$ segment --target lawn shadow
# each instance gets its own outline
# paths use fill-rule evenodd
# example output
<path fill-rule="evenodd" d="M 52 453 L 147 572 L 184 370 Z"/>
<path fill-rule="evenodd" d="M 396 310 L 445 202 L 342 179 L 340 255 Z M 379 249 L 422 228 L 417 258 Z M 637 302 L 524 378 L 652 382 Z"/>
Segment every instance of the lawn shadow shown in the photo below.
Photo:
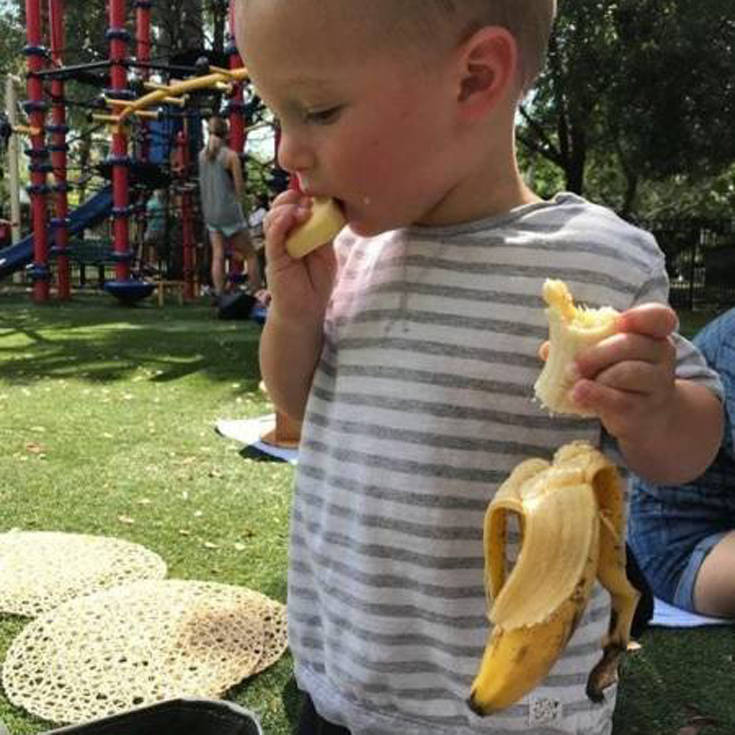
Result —
<path fill-rule="evenodd" d="M 168 383 L 197 373 L 214 381 L 253 381 L 255 390 L 259 377 L 257 352 L 261 329 L 254 321 L 224 322 L 214 319 L 210 310 L 200 306 L 124 308 L 98 298 L 85 299 L 88 303 L 35 306 L 6 297 L 0 299 L 0 379 L 17 384 L 26 384 L 38 378 L 80 378 L 100 384 L 124 379 L 142 368 L 149 370 L 151 382 Z"/>
<path fill-rule="evenodd" d="M 282 464 L 287 462 L 287 460 L 275 456 L 263 451 L 252 445 L 246 445 L 237 453 L 244 459 L 259 462 L 270 462 Z"/>
<path fill-rule="evenodd" d="M 291 725 L 292 732 L 296 732 L 301 708 L 304 696 L 299 689 L 294 676 L 291 676 L 282 689 L 282 698 L 284 711 L 288 720 Z"/>

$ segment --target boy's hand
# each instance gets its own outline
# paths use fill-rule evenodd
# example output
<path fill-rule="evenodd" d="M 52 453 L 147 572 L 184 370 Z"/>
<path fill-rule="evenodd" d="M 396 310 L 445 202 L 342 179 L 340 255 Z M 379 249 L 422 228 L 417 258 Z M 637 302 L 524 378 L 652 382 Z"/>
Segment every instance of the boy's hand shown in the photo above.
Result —
<path fill-rule="evenodd" d="M 278 195 L 263 222 L 265 240 L 268 288 L 272 299 L 271 314 L 275 311 L 281 316 L 296 321 L 321 319 L 331 295 L 336 271 L 336 260 L 331 244 L 325 245 L 297 260 L 289 256 L 285 248 L 285 242 L 292 229 L 310 218 L 311 199 L 293 189 Z"/>
<path fill-rule="evenodd" d="M 674 404 L 676 352 L 671 336 L 678 326 L 678 320 L 674 311 L 663 304 L 651 303 L 633 308 L 621 314 L 618 332 L 579 354 L 570 369 L 579 378 L 570 392 L 574 402 L 596 413 L 609 433 L 620 441 L 628 442 L 635 441 L 637 437 L 646 438 L 650 432 L 660 431 L 666 424 L 669 410 Z"/>

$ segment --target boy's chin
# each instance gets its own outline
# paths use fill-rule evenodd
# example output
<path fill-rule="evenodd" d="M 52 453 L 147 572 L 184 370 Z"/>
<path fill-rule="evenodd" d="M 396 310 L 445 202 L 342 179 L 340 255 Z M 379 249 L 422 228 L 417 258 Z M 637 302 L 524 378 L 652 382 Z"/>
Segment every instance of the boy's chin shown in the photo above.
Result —
<path fill-rule="evenodd" d="M 358 222 L 349 221 L 349 227 L 353 233 L 361 237 L 372 237 L 378 235 L 382 231 L 373 226 L 357 221 Z"/>
<path fill-rule="evenodd" d="M 370 223 L 358 220 L 349 220 L 348 223 L 351 231 L 355 234 L 361 237 L 374 237 L 391 230 L 396 229 L 396 227 L 377 223 Z"/>

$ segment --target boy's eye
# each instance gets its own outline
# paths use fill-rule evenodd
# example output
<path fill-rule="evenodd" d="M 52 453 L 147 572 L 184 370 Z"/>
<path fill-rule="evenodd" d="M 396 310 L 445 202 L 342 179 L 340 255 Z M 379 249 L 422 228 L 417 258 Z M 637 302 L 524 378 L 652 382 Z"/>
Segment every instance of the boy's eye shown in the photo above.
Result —
<path fill-rule="evenodd" d="M 342 106 L 336 106 L 334 107 L 316 110 L 306 112 L 304 118 L 307 123 L 320 124 L 329 124 L 336 121 L 342 110 Z"/>

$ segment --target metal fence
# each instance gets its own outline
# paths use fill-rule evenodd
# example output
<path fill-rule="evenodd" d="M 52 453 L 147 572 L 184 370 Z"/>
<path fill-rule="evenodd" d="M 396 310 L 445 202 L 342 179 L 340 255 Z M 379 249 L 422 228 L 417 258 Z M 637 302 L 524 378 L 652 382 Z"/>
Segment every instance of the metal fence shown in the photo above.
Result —
<path fill-rule="evenodd" d="M 675 308 L 694 309 L 719 309 L 735 306 L 735 218 L 722 220 L 708 220 L 698 219 L 643 222 L 639 224 L 653 234 L 666 257 L 666 265 L 671 284 L 670 301 Z"/>

